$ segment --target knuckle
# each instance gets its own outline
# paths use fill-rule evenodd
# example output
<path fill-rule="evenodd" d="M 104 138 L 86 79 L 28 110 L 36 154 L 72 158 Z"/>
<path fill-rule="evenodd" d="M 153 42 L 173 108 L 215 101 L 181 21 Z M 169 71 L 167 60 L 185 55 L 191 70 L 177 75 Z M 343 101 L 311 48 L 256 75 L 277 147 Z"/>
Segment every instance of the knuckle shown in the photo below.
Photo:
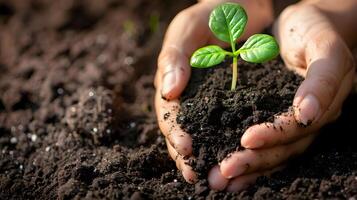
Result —
<path fill-rule="evenodd" d="M 327 99 L 332 101 L 337 91 L 337 90 L 339 83 L 335 75 L 334 75 L 330 73 L 326 73 L 326 74 L 320 76 L 316 78 L 318 83 L 319 89 L 321 92 L 321 98 L 323 99 Z"/>
<path fill-rule="evenodd" d="M 287 51 L 282 52 L 282 57 L 284 61 L 285 61 L 287 65 L 292 67 L 293 68 L 304 68 L 306 67 L 304 61 L 302 52 L 297 49 L 290 49 Z"/>
<path fill-rule="evenodd" d="M 286 19 L 290 17 L 290 16 L 295 14 L 299 7 L 298 5 L 290 5 L 284 9 L 280 16 L 282 16 L 279 18 L 284 19 Z"/>
<path fill-rule="evenodd" d="M 330 31 L 326 32 L 327 31 L 322 31 L 318 33 L 317 33 L 310 37 L 307 37 L 311 40 L 308 42 L 307 43 L 307 49 L 313 52 L 318 52 L 322 50 L 337 49 L 338 44 L 339 42 L 336 33 Z"/>
<path fill-rule="evenodd" d="M 311 12 L 315 12 L 319 10 L 315 5 L 311 4 L 295 4 L 287 6 L 281 14 L 282 18 L 288 17 L 292 15 L 297 15 L 306 13 Z"/>
<path fill-rule="evenodd" d="M 168 46 L 164 47 L 160 53 L 158 60 L 158 68 L 162 74 L 166 72 L 170 71 L 177 66 L 177 63 L 180 63 L 180 60 L 185 60 L 186 58 L 182 52 L 176 46 L 172 45 L 170 46 Z"/>
<path fill-rule="evenodd" d="M 171 57 L 170 52 L 167 50 L 163 49 L 160 54 L 158 58 L 158 68 L 162 73 L 162 71 L 165 67 L 166 65 L 167 67 L 168 63 L 170 63 Z"/>
<path fill-rule="evenodd" d="M 195 12 L 194 7 L 190 7 L 190 8 L 185 9 L 178 13 L 175 18 L 174 21 L 178 20 L 182 22 L 187 22 L 189 24 L 192 20 L 197 19 L 199 13 Z"/>
<path fill-rule="evenodd" d="M 172 54 L 169 52 L 168 54 L 166 50 L 165 53 L 161 54 L 160 58 L 158 61 L 158 76 L 160 76 L 160 80 L 167 74 L 172 72 L 176 70 L 177 66 L 172 63 L 176 63 L 178 62 L 174 59 L 180 59 L 178 58 L 173 58 Z"/>

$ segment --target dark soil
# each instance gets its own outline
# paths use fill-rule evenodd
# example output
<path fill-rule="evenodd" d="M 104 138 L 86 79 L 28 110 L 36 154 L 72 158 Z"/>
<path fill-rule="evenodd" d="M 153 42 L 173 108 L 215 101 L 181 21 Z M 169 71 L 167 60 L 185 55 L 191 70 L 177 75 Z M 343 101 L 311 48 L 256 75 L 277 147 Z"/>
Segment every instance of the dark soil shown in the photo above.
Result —
<path fill-rule="evenodd" d="M 275 60 L 264 64 L 255 64 L 247 63 L 242 61 L 238 63 L 239 71 L 237 86 L 235 91 L 230 90 L 232 71 L 229 62 L 220 65 L 209 69 L 194 69 L 192 72 L 192 77 L 188 85 L 181 98 L 181 109 L 176 121 L 181 124 L 183 130 L 191 134 L 193 142 L 193 154 L 195 159 L 190 161 L 194 168 L 202 177 L 206 177 L 209 169 L 226 157 L 230 153 L 242 149 L 240 143 L 240 139 L 246 129 L 255 124 L 274 120 L 274 115 L 288 111 L 296 91 L 303 78 L 288 70 L 280 59 Z"/>
<path fill-rule="evenodd" d="M 86 1 L 66 0 L 57 1 L 43 0 L 20 0 L 0 1 L 0 199 L 131 199 L 182 199 L 227 198 L 257 199 L 271 198 L 273 194 L 275 199 L 298 198 L 340 198 L 357 197 L 357 155 L 354 130 L 357 95 L 352 95 L 340 120 L 326 129 L 311 150 L 292 165 L 270 179 L 261 178 L 256 185 L 241 193 L 210 192 L 204 179 L 194 186 L 185 183 L 167 153 L 163 138 L 159 131 L 153 109 L 153 76 L 156 66 L 156 60 L 166 26 L 176 13 L 194 2 L 158 0 L 116 0 L 104 1 L 90 0 Z"/>

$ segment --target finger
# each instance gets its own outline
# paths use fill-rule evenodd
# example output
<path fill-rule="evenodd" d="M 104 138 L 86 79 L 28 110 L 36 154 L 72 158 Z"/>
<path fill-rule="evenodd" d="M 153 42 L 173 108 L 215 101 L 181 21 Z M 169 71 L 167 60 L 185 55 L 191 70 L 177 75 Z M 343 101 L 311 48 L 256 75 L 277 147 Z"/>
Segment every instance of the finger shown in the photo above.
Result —
<path fill-rule="evenodd" d="M 218 165 L 216 166 L 215 166 L 209 171 L 208 176 L 208 182 L 211 189 L 221 191 L 225 189 L 229 181 L 229 179 L 225 178 L 221 173 Z"/>
<path fill-rule="evenodd" d="M 241 139 L 241 143 L 243 147 L 250 149 L 267 148 L 288 143 L 296 140 L 307 135 L 308 131 L 313 131 L 312 127 L 304 128 L 297 123 L 294 116 L 292 112 L 291 112 L 275 117 L 275 118 L 273 123 L 265 123 L 254 125 L 247 129 L 243 135 Z"/>
<path fill-rule="evenodd" d="M 315 132 L 327 123 L 329 123 L 337 119 L 341 111 L 341 108 L 345 99 L 348 95 L 351 90 L 353 84 L 354 74 L 354 68 L 352 68 L 345 76 L 339 87 L 338 92 L 329 109 L 325 113 L 320 120 L 316 123 L 306 127 L 299 125 L 292 113 L 287 113 L 283 115 L 276 117 L 273 123 L 266 123 L 255 125 L 247 129 L 243 135 L 241 141 L 242 146 L 246 148 L 254 149 L 259 148 L 266 148 L 271 147 L 277 145 L 286 144 L 294 141 L 300 138 L 305 136 L 310 133 Z"/>
<path fill-rule="evenodd" d="M 191 155 L 192 153 L 192 141 L 191 136 L 182 130 L 179 126 L 176 121 L 176 117 L 179 110 L 179 101 L 175 100 L 167 101 L 161 98 L 161 94 L 157 90 L 155 98 L 155 105 L 158 122 L 160 129 L 169 142 L 175 149 L 179 153 L 184 156 Z"/>
<path fill-rule="evenodd" d="M 350 72 L 353 67 L 351 56 L 347 47 L 337 34 L 332 31 L 327 31 L 322 34 L 320 34 L 313 38 L 311 40 L 308 44 L 305 51 L 305 57 L 308 69 L 307 71 L 306 78 L 298 89 L 294 99 L 295 118 L 304 125 L 315 123 L 321 118 L 330 107 L 337 94 L 343 80 L 346 75 Z"/>
<path fill-rule="evenodd" d="M 229 192 L 237 192 L 247 188 L 251 185 L 254 184 L 258 177 L 263 176 L 269 176 L 274 173 L 283 169 L 286 166 L 281 166 L 271 169 L 261 172 L 258 172 L 241 176 L 237 177 L 230 181 L 228 185 L 226 190 Z"/>
<path fill-rule="evenodd" d="M 197 177 L 195 173 L 192 169 L 192 167 L 188 165 L 182 155 L 179 154 L 171 145 L 166 138 L 166 142 L 169 154 L 176 164 L 176 167 L 181 171 L 182 175 L 187 182 L 190 183 L 194 183 L 197 181 Z"/>
<path fill-rule="evenodd" d="M 239 176 L 244 174 L 248 174 L 252 173 L 256 171 L 269 169 L 274 167 L 280 165 L 285 162 L 291 157 L 302 153 L 311 143 L 316 135 L 310 135 L 306 137 L 291 144 L 277 146 L 272 148 L 266 149 L 259 149 L 255 150 L 247 149 L 233 153 L 229 157 L 222 161 L 220 166 L 220 170 L 223 176 L 227 178 L 231 178 Z"/>
<path fill-rule="evenodd" d="M 202 2 L 201 4 L 197 4 L 181 12 L 177 15 L 169 26 L 164 39 L 163 47 L 158 59 L 158 71 L 157 75 L 161 77 L 160 88 L 163 97 L 170 100 L 179 97 L 185 87 L 186 86 L 190 76 L 190 72 L 189 59 L 194 50 L 206 44 L 211 35 L 207 25 L 209 12 Z"/>
<path fill-rule="evenodd" d="M 158 76 L 162 76 L 162 82 L 158 88 L 156 88 L 160 90 L 162 98 L 169 100 L 173 99 L 178 98 L 187 84 L 190 76 L 191 70 L 188 63 L 189 58 L 181 51 L 180 51 L 178 47 L 174 46 L 170 46 L 163 49 L 159 57 L 158 64 Z"/>

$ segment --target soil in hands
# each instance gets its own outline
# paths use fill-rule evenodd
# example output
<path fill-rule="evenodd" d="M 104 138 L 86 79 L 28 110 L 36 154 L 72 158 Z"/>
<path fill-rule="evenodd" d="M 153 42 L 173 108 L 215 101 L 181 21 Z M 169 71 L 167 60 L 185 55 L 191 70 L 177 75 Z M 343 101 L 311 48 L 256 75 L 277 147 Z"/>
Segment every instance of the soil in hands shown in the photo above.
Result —
<path fill-rule="evenodd" d="M 207 177 L 207 172 L 213 165 L 218 163 L 232 152 L 243 149 L 240 144 L 241 137 L 246 129 L 255 124 L 273 121 L 275 115 L 283 113 L 293 114 L 290 108 L 295 93 L 303 78 L 293 72 L 288 70 L 279 58 L 264 64 L 253 64 L 242 61 L 238 63 L 239 72 L 237 88 L 234 92 L 230 90 L 232 71 L 229 62 L 224 63 L 216 67 L 207 69 L 193 69 L 191 79 L 181 98 L 181 109 L 177 119 L 184 130 L 191 134 L 193 141 L 193 154 L 195 158 L 189 162 L 202 177 Z M 281 127 L 273 127 L 277 129 L 281 129 Z"/>

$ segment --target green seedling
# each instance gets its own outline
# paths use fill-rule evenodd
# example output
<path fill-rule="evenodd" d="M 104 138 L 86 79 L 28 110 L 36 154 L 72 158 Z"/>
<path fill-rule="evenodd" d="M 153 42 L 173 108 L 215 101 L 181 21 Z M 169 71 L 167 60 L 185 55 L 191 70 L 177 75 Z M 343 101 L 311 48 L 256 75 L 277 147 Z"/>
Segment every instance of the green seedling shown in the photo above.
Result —
<path fill-rule="evenodd" d="M 215 36 L 219 39 L 230 44 L 232 51 L 233 52 L 227 51 L 216 45 L 210 45 L 199 49 L 194 52 L 191 58 L 190 63 L 192 67 L 201 68 L 207 68 L 219 64 L 228 56 L 233 58 L 232 73 L 233 77 L 232 78 L 231 90 L 235 90 L 238 78 L 238 68 L 237 63 L 239 55 L 245 61 L 253 63 L 262 63 L 271 60 L 279 54 L 279 47 L 276 41 L 272 36 L 265 34 L 255 34 L 248 38 L 241 48 L 236 51 L 236 41 L 243 33 L 248 20 L 246 12 L 239 4 L 231 3 L 224 3 L 215 8 L 210 14 L 209 23 L 209 27 Z"/>

